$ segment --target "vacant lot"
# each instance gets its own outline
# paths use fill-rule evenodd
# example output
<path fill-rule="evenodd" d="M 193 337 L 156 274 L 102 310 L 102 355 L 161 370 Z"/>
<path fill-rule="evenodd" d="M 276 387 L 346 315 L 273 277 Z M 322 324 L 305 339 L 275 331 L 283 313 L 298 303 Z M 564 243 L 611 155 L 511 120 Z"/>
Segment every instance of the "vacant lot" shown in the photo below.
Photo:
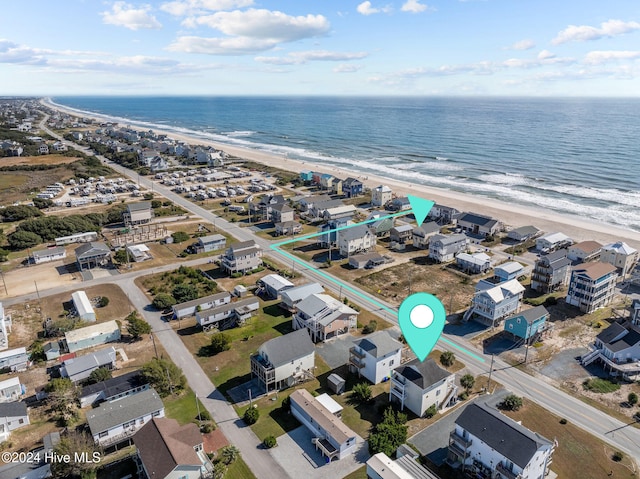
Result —
<path fill-rule="evenodd" d="M 12 157 L 8 157 L 0 159 L 0 167 L 4 166 L 27 165 L 41 165 L 68 164 L 82 159 L 80 157 L 66 156 L 58 154 L 51 154 L 49 155 L 30 156 Z"/>
<path fill-rule="evenodd" d="M 37 192 L 41 189 L 55 182 L 63 182 L 74 177 L 73 171 L 65 166 L 40 171 L 16 172 L 7 172 L 3 171 L 0 175 L 0 204 L 4 205 L 19 201 L 26 200 L 29 194 Z M 0 165 L 2 164 L 0 159 Z"/>

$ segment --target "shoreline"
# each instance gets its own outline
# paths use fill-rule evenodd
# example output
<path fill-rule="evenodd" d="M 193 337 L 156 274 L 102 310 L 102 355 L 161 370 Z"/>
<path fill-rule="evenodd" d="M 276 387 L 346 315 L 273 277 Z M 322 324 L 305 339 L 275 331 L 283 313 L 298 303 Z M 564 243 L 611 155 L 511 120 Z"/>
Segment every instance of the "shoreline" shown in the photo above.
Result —
<path fill-rule="evenodd" d="M 566 215 L 549 210 L 506 203 L 486 197 L 478 197 L 465 193 L 391 179 L 382 176 L 350 170 L 338 167 L 329 167 L 314 163 L 283 157 L 269 153 L 208 140 L 171 131 L 153 128 L 156 133 L 164 134 L 173 139 L 194 145 L 210 146 L 223 151 L 230 155 L 285 170 L 298 172 L 309 169 L 320 172 L 333 174 L 345 178 L 349 176 L 356 177 L 367 187 L 372 188 L 381 184 L 389 186 L 397 196 L 405 196 L 411 194 L 429 199 L 441 204 L 454 207 L 461 211 L 469 211 L 490 216 L 511 227 L 532 225 L 547 233 L 562 232 L 576 241 L 594 240 L 604 244 L 622 240 L 634 248 L 640 249 L 640 232 L 630 230 L 599 222 Z M 103 121 L 109 117 L 121 124 L 122 120 L 106 115 L 93 114 L 89 112 L 79 112 L 71 108 L 52 103 L 49 98 L 42 98 L 41 103 L 51 109 L 75 116 L 83 116 Z M 146 131 L 143 127 L 130 127 L 139 131 Z"/>

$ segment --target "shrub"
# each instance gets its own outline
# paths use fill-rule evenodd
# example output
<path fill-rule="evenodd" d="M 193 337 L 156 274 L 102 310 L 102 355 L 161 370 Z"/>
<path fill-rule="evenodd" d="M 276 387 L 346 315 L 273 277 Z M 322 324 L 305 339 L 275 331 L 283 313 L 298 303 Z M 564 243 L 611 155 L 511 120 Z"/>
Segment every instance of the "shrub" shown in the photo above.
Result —
<path fill-rule="evenodd" d="M 446 351 L 441 354 L 440 359 L 441 364 L 446 367 L 449 367 L 453 365 L 455 361 L 455 356 L 453 352 L 449 351 Z"/>
<path fill-rule="evenodd" d="M 98 304 L 99 307 L 106 307 L 109 303 L 110 301 L 108 297 L 104 296 L 102 296 L 99 301 Z"/>
<path fill-rule="evenodd" d="M 154 308 L 159 310 L 163 310 L 172 306 L 176 304 L 175 298 L 169 294 L 165 293 L 158 293 L 154 298 L 152 304 Z"/>
<path fill-rule="evenodd" d="M 436 404 L 432 404 L 425 412 L 425 417 L 427 418 L 431 418 L 436 415 L 437 411 L 437 407 Z"/>
<path fill-rule="evenodd" d="M 620 462 L 624 458 L 624 454 L 620 451 L 615 451 L 612 456 L 612 460 L 616 462 Z"/>
<path fill-rule="evenodd" d="M 595 378 L 584 380 L 583 384 L 583 388 L 597 393 L 609 393 L 614 392 L 620 389 L 620 385 L 607 379 Z"/>
<path fill-rule="evenodd" d="M 200 432 L 204 434 L 210 433 L 211 432 L 215 430 L 216 428 L 215 424 L 210 422 L 205 422 L 200 428 Z"/>
<path fill-rule="evenodd" d="M 506 396 L 504 400 L 500 403 L 500 407 L 505 410 L 512 411 L 516 411 L 520 409 L 523 404 L 523 398 L 513 394 L 509 394 L 511 395 Z"/>
<path fill-rule="evenodd" d="M 210 350 L 212 354 L 217 354 L 221 352 L 229 350 L 231 341 L 227 335 L 223 333 L 214 333 L 211 339 Z"/>
<path fill-rule="evenodd" d="M 627 399 L 628 403 L 632 406 L 638 403 L 638 395 L 634 392 L 630 392 Z"/>
<path fill-rule="evenodd" d="M 565 425 L 568 423 L 567 419 L 563 418 L 559 420 L 560 424 Z"/>
<path fill-rule="evenodd" d="M 245 412 L 243 416 L 243 420 L 247 425 L 251 425 L 255 424 L 258 420 L 260 414 L 258 409 L 257 408 L 249 407 Z"/>
<path fill-rule="evenodd" d="M 351 394 L 351 398 L 359 402 L 366 402 L 370 401 L 372 396 L 372 392 L 370 387 L 368 383 L 362 382 L 363 383 L 356 384 L 353 388 Z"/>
<path fill-rule="evenodd" d="M 368 324 L 363 327 L 362 332 L 364 334 L 369 334 L 374 332 L 377 328 L 377 321 L 375 320 L 371 320 Z"/>
<path fill-rule="evenodd" d="M 190 237 L 186 232 L 182 231 L 179 231 L 175 232 L 171 235 L 174 242 L 176 243 L 180 243 L 188 240 Z"/>
<path fill-rule="evenodd" d="M 274 447 L 277 446 L 277 442 L 276 438 L 272 435 L 268 436 L 263 440 L 264 447 L 269 448 L 269 449 Z"/>
<path fill-rule="evenodd" d="M 205 409 L 201 409 L 199 415 L 196 415 L 196 420 L 203 421 L 210 421 L 213 419 L 212 418 L 209 412 Z"/>

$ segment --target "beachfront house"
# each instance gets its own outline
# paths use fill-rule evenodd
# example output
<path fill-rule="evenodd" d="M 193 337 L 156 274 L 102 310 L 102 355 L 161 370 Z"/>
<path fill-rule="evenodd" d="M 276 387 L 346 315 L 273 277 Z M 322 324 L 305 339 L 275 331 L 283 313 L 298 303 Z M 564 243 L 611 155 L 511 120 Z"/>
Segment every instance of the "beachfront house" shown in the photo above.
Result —
<path fill-rule="evenodd" d="M 73 305 L 75 309 L 78 318 L 84 321 L 92 322 L 96 322 L 96 315 L 90 301 L 87 296 L 85 291 L 75 291 L 71 296 Z"/>
<path fill-rule="evenodd" d="M 599 258 L 601 251 L 602 245 L 595 241 L 581 241 L 583 242 L 576 243 L 570 246 L 567 250 L 568 251 L 567 256 L 574 264 L 579 263 L 583 263 L 596 260 Z"/>
<path fill-rule="evenodd" d="M 112 342 L 119 341 L 121 337 L 120 327 L 115 320 L 104 322 L 65 332 L 65 343 L 69 352 L 76 352 L 80 350 Z"/>
<path fill-rule="evenodd" d="M 363 183 L 357 179 L 352 177 L 349 177 L 342 182 L 342 190 L 346 197 L 351 198 L 361 195 L 363 191 Z"/>
<path fill-rule="evenodd" d="M 544 253 L 554 251 L 560 249 L 566 248 L 574 243 L 568 236 L 560 232 L 553 232 L 544 235 L 536 239 L 536 249 L 539 251 Z"/>
<path fill-rule="evenodd" d="M 514 314 L 505 319 L 504 324 L 504 331 L 508 333 L 516 342 L 523 341 L 530 344 L 536 340 L 545 328 L 549 317 L 549 313 L 544 306 L 540 305 L 533 308 L 527 309 Z"/>
<path fill-rule="evenodd" d="M 457 389 L 455 381 L 455 375 L 440 367 L 433 358 L 428 358 L 424 361 L 414 360 L 396 368 L 392 373 L 389 397 L 389 401 L 400 405 L 400 409 L 404 411 L 405 407 L 419 417 L 423 417 L 428 409 L 435 405 L 436 409 L 441 409 L 451 405 L 456 401 Z"/>
<path fill-rule="evenodd" d="M 61 363 L 60 372 L 61 377 L 69 378 L 72 382 L 76 383 L 88 378 L 93 371 L 99 368 L 105 368 L 111 370 L 115 368 L 116 364 L 116 353 L 115 348 L 110 347 L 92 353 L 68 359 Z"/>
<path fill-rule="evenodd" d="M 257 281 L 258 286 L 258 290 L 256 291 L 256 295 L 264 294 L 268 299 L 278 299 L 282 292 L 294 287 L 294 284 L 287 279 L 277 274 L 270 274 L 263 277 Z"/>
<path fill-rule="evenodd" d="M 514 241 L 523 242 L 533 238 L 539 234 L 540 230 L 534 226 L 530 225 L 514 228 L 508 232 L 507 237 L 508 238 Z"/>
<path fill-rule="evenodd" d="M 440 232 L 440 227 L 437 222 L 433 221 L 429 221 L 424 223 L 420 226 L 413 229 L 412 232 L 412 243 L 414 248 L 423 249 L 427 249 L 429 245 L 430 238 L 434 236 Z"/>
<path fill-rule="evenodd" d="M 408 197 L 399 197 L 392 199 L 388 208 L 392 211 L 407 211 L 411 209 L 411 205 Z"/>
<path fill-rule="evenodd" d="M 577 265 L 572 272 L 565 303 L 579 307 L 582 312 L 586 313 L 590 313 L 609 304 L 613 300 L 618 274 L 615 266 L 608 263 L 598 262 Z"/>
<path fill-rule="evenodd" d="M 554 449 L 554 443 L 539 434 L 531 431 L 482 401 L 468 405 L 455 421 L 455 429 L 450 433 L 447 463 L 455 469 L 459 469 L 476 477 L 485 477 L 511 479 L 541 479 L 548 475 Z"/>
<path fill-rule="evenodd" d="M 261 247 L 253 240 L 248 241 L 233 243 L 225 252 L 221 259 L 221 268 L 229 274 L 238 273 L 245 273 L 261 266 L 263 253 Z"/>
<path fill-rule="evenodd" d="M 389 233 L 390 241 L 395 243 L 402 244 L 410 243 L 412 240 L 412 233 L 414 229 L 413 225 L 407 224 L 401 224 L 392 228 Z"/>
<path fill-rule="evenodd" d="M 231 302 L 231 294 L 226 291 L 178 304 L 174 305 L 172 308 L 173 314 L 173 318 L 178 319 L 194 315 L 198 312 L 205 311 Z"/>
<path fill-rule="evenodd" d="M 353 254 L 369 251 L 375 247 L 377 239 L 376 235 L 371 232 L 367 225 L 359 225 L 353 227 L 338 231 L 337 238 L 338 248 L 341 255 L 347 257 Z"/>
<path fill-rule="evenodd" d="M 129 440 L 142 426 L 157 417 L 164 417 L 164 405 L 155 389 L 151 388 L 144 391 L 114 401 L 101 403 L 98 407 L 87 412 L 86 417 L 90 432 L 96 444 L 105 447 L 116 445 Z"/>
<path fill-rule="evenodd" d="M 181 426 L 176 419 L 161 417 L 155 417 L 140 427 L 135 433 L 133 440 L 136 447 L 136 455 L 139 472 L 138 477 L 157 479 L 200 479 L 204 477 L 211 477 L 213 466 L 204 450 L 203 438 L 196 424 L 190 423 Z"/>
<path fill-rule="evenodd" d="M 375 207 L 383 207 L 392 200 L 392 190 L 388 186 L 384 185 L 380 185 L 372 189 L 372 205 Z"/>
<path fill-rule="evenodd" d="M 480 236 L 494 236 L 500 229 L 501 225 L 499 221 L 484 215 L 474 213 L 466 212 L 457 217 L 457 226 L 467 233 Z"/>
<path fill-rule="evenodd" d="M 143 202 L 130 203 L 127 205 L 127 209 L 123 212 L 123 223 L 128 227 L 150 223 L 154 216 L 153 209 L 150 201 L 141 201 Z"/>
<path fill-rule="evenodd" d="M 196 253 L 210 252 L 225 248 L 226 244 L 226 237 L 220 234 L 215 234 L 199 237 L 195 246 Z"/>
<path fill-rule="evenodd" d="M 357 322 L 358 312 L 354 310 L 340 301 L 328 295 L 319 293 L 320 294 L 312 294 L 298 303 L 295 308 L 295 312 L 292 319 L 292 325 L 294 330 L 306 328 L 314 342 L 323 341 L 335 336 L 346 333 L 356 328 Z"/>
<path fill-rule="evenodd" d="M 310 431 L 313 437 L 312 442 L 315 446 L 329 462 L 334 459 L 342 459 L 355 452 L 358 444 L 361 440 L 357 434 L 347 426 L 324 405 L 304 389 L 298 389 L 290 395 L 291 414 Z"/>
<path fill-rule="evenodd" d="M 111 250 L 104 242 L 89 242 L 77 247 L 74 251 L 78 268 L 81 272 L 85 270 L 95 268 L 93 267 L 105 266 L 109 264 L 111 260 Z"/>
<path fill-rule="evenodd" d="M 571 268 L 571 260 L 567 257 L 568 249 L 561 249 L 541 256 L 535 263 L 531 278 L 531 289 L 538 292 L 546 294 L 554 291 L 568 284 Z"/>
<path fill-rule="evenodd" d="M 428 257 L 439 263 L 449 262 L 453 260 L 457 254 L 466 250 L 468 243 L 468 239 L 466 235 L 462 234 L 452 234 L 448 235 L 436 234 L 431 237 L 429 241 L 429 252 Z"/>
<path fill-rule="evenodd" d="M 638 259 L 638 251 L 621 241 L 620 241 L 602 246 L 600 261 L 611 264 L 617 268 L 621 279 L 625 279 Z"/>
<path fill-rule="evenodd" d="M 311 182 L 313 179 L 313 171 L 307 170 L 305 170 L 300 172 L 300 177 L 303 182 Z"/>
<path fill-rule="evenodd" d="M 444 225 L 451 224 L 455 222 L 457 217 L 460 215 L 460 211 L 455 208 L 437 203 L 433 205 L 433 206 L 429 212 L 427 217 L 440 225 Z"/>
<path fill-rule="evenodd" d="M 16 377 L 11 377 L 3 381 L 0 381 L 0 403 L 7 402 L 13 402 L 18 401 L 25 392 L 25 387 L 20 382 L 19 377 L 15 376 Z"/>
<path fill-rule="evenodd" d="M 518 278 L 523 275 L 525 271 L 524 266 L 520 263 L 516 261 L 509 261 L 511 262 L 506 262 L 494 268 L 494 282 L 503 282 Z"/>
<path fill-rule="evenodd" d="M 377 384 L 389 378 L 393 370 L 401 365 L 401 353 L 403 348 L 403 344 L 395 339 L 386 331 L 379 331 L 360 339 L 353 341 L 353 345 L 349 350 L 349 368 L 350 372 L 357 373 L 359 377 L 364 377 L 374 384 Z"/>
<path fill-rule="evenodd" d="M 251 356 L 251 376 L 257 378 L 266 393 L 286 388 L 303 381 L 313 378 L 313 373 L 315 362 L 315 348 L 306 329 L 299 330 L 268 340 L 259 347 L 257 353 Z"/>
<path fill-rule="evenodd" d="M 491 259 L 486 253 L 478 253 L 470 254 L 463 252 L 456 255 L 456 265 L 464 272 L 470 274 L 479 274 L 484 273 L 491 269 Z"/>
<path fill-rule="evenodd" d="M 512 280 L 495 285 L 489 281 L 481 280 L 476 286 L 476 291 L 472 300 L 472 305 L 469 311 L 465 315 L 466 319 L 469 319 L 468 313 L 475 320 L 483 324 L 493 327 L 497 325 L 499 321 L 513 313 L 518 312 L 521 306 L 521 301 L 525 288 L 516 280 Z"/>
<path fill-rule="evenodd" d="M 293 312 L 298 303 L 304 299 L 314 294 L 319 294 L 324 292 L 324 288 L 318 283 L 313 282 L 284 290 L 281 294 L 281 301 L 280 306 L 289 311 Z"/>
<path fill-rule="evenodd" d="M 9 438 L 12 431 L 29 425 L 30 423 L 27 406 L 24 402 L 14 402 L 0 403 L 0 444 Z"/>
<path fill-rule="evenodd" d="M 53 248 L 49 248 L 42 250 L 33 251 L 31 254 L 31 261 L 35 264 L 39 264 L 58 260 L 66 258 L 66 252 L 65 248 L 61 247 L 55 247 Z"/>

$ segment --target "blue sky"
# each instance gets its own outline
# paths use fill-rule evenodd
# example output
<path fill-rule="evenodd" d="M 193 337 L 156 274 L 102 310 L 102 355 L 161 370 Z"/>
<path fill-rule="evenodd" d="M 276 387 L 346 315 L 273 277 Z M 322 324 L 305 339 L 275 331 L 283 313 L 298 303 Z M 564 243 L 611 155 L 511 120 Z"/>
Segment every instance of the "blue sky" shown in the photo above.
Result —
<path fill-rule="evenodd" d="M 24 0 L 3 3 L 3 24 L 0 33 L 0 95 L 146 94 L 153 95 L 483 95 L 518 96 L 638 96 L 640 92 L 640 0 L 365 0 L 179 0 L 165 1 Z"/>

